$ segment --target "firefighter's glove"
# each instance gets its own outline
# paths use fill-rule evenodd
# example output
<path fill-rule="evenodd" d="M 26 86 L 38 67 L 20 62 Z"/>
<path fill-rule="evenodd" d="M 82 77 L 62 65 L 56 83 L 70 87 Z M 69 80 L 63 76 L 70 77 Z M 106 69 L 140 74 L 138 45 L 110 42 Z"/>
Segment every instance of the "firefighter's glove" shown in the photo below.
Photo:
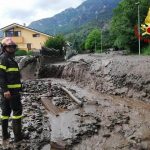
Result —
<path fill-rule="evenodd" d="M 5 93 L 4 91 L 4 98 L 9 99 L 11 99 L 11 95 L 10 91 L 6 91 Z"/>

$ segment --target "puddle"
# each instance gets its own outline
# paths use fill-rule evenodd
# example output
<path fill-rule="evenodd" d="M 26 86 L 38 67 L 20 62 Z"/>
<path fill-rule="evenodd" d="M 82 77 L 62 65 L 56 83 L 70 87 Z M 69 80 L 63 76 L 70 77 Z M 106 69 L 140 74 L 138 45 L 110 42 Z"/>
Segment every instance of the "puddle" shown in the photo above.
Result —
<path fill-rule="evenodd" d="M 49 114 L 49 119 L 51 126 L 51 149 L 57 150 L 64 149 L 68 149 L 70 148 L 74 150 L 85 149 L 116 149 L 121 148 L 125 150 L 130 149 L 136 149 L 143 148 L 141 143 L 136 143 L 137 141 L 140 142 L 139 139 L 144 141 L 145 139 L 149 139 L 150 135 L 149 128 L 150 121 L 149 111 L 150 105 L 140 101 L 132 99 L 124 98 L 117 96 L 111 96 L 92 91 L 86 91 L 86 89 L 74 88 L 73 86 L 69 85 L 68 89 L 75 89 L 74 95 L 77 95 L 81 93 L 80 98 L 85 100 L 83 107 L 77 107 L 69 110 L 65 109 L 61 111 L 57 109 L 62 105 L 56 106 L 52 103 L 51 104 Z M 146 141 L 147 149 L 150 148 L 150 145 L 148 145 L 148 141 Z"/>
<path fill-rule="evenodd" d="M 40 150 L 51 150 L 51 148 L 50 144 L 46 145 Z"/>
<path fill-rule="evenodd" d="M 95 116 L 97 108 L 96 110 L 96 107 L 98 106 L 91 105 L 87 105 L 82 108 L 74 109 L 76 110 L 62 112 L 57 116 L 56 117 L 53 113 L 49 113 L 49 120 L 51 124 L 51 136 L 52 148 L 58 145 L 61 147 L 66 148 L 66 146 L 71 145 L 73 144 L 71 143 L 77 142 L 78 137 L 79 139 L 83 138 L 81 137 L 87 134 L 93 134 L 93 132 L 96 131 L 97 133 L 99 126 L 99 124 Z M 94 131 L 92 130 L 94 129 Z"/>

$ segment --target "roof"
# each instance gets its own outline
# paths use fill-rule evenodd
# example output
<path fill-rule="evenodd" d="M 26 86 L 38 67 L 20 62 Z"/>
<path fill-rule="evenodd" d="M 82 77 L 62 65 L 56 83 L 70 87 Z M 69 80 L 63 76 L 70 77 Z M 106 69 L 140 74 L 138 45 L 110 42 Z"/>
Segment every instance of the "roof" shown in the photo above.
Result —
<path fill-rule="evenodd" d="M 14 23 L 12 24 L 11 24 L 0 29 L 2 31 L 10 29 L 14 27 L 18 27 L 22 28 L 35 32 L 49 37 L 54 37 L 50 35 L 39 31 L 25 26 L 15 23 Z"/>

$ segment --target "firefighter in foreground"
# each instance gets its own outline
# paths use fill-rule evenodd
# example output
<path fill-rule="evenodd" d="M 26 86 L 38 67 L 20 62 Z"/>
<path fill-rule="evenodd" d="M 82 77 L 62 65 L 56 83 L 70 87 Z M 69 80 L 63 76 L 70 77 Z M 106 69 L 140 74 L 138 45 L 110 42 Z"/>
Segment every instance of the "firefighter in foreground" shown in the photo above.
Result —
<path fill-rule="evenodd" d="M 8 131 L 8 121 L 12 111 L 13 113 L 11 117 L 12 121 L 12 125 L 14 136 L 14 143 L 19 143 L 21 142 L 23 137 L 22 134 L 22 127 L 21 123 L 22 113 L 22 107 L 20 93 L 22 87 L 20 79 L 21 78 L 18 65 L 16 61 L 14 59 L 15 53 L 17 46 L 13 40 L 10 37 L 4 38 L 1 43 L 2 53 L 0 56 L 0 88 L 2 96 L 1 101 L 1 105 L 2 113 L 1 117 L 2 131 L 2 145 L 5 147 L 9 142 L 10 135 Z"/>

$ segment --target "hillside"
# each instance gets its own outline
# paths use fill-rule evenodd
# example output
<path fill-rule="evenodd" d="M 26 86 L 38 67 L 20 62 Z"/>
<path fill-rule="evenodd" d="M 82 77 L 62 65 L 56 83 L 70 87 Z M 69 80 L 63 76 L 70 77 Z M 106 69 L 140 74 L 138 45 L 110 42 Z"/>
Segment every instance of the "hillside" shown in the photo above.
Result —
<path fill-rule="evenodd" d="M 50 18 L 47 18 L 35 21 L 30 24 L 29 27 L 46 33 L 54 35 L 60 33 L 68 33 L 73 30 L 82 26 L 90 22 L 94 22 L 93 21 L 101 23 L 102 22 L 107 22 L 112 17 L 113 11 L 113 10 L 121 0 L 86 0 L 86 1 L 76 8 L 70 8 Z"/>

